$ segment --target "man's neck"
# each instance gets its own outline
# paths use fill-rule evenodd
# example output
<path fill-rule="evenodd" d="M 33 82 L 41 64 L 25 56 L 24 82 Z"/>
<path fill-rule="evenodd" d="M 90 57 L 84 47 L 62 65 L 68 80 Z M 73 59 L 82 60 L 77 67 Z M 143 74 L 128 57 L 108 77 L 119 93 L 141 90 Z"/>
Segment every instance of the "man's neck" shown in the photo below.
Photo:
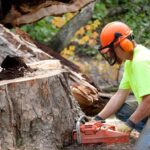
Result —
<path fill-rule="evenodd" d="M 126 58 L 129 60 L 132 60 L 133 58 L 133 51 L 128 53 Z"/>

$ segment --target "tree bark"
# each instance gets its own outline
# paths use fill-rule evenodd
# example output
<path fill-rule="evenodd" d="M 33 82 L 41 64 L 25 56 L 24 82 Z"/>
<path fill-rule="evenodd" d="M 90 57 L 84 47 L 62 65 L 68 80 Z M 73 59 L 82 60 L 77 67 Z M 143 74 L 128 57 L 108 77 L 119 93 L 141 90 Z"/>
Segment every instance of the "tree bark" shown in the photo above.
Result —
<path fill-rule="evenodd" d="M 0 106 L 0 140 L 1 142 L 0 149 L 7 149 L 30 150 L 36 149 L 39 150 L 56 150 L 61 148 L 65 139 L 65 135 L 70 134 L 73 128 L 73 127 L 78 114 L 79 116 L 80 108 L 77 113 L 77 108 L 79 108 L 73 99 L 70 90 L 68 82 L 68 77 L 67 73 L 60 69 L 56 70 L 51 70 L 48 68 L 44 70 L 44 66 L 42 69 L 38 69 L 34 74 L 26 75 L 25 77 L 12 80 L 2 81 L 0 83 L 0 97 L 1 101 Z"/>
<path fill-rule="evenodd" d="M 74 17 L 65 25 L 61 28 L 59 32 L 54 36 L 50 42 L 47 43 L 49 43 L 48 46 L 57 52 L 61 52 L 59 51 L 63 50 L 63 48 L 67 46 L 67 45 L 70 41 L 73 36 L 78 29 L 86 24 L 87 24 L 88 21 L 92 18 L 93 8 L 95 4 L 95 1 L 89 4 L 84 8 Z"/>
<path fill-rule="evenodd" d="M 52 59 L 54 57 L 52 57 L 46 53 L 42 51 L 38 48 L 34 44 L 23 39 L 21 36 L 17 35 L 14 34 L 7 29 L 2 25 L 0 23 L 0 52 L 1 50 L 0 57 L 0 64 L 1 64 L 3 60 L 7 55 L 18 56 L 23 57 L 26 63 L 29 63 L 37 61 L 42 60 Z"/>
<path fill-rule="evenodd" d="M 23 41 L 28 41 L 28 42 L 36 45 L 38 49 L 39 48 L 40 49 L 47 54 L 50 54 L 48 55 L 54 58 L 60 60 L 60 61 L 64 66 L 68 66 L 68 67 L 76 72 L 80 72 L 80 70 L 79 66 L 76 65 L 70 61 L 61 56 L 60 54 L 54 51 L 49 47 L 32 39 L 27 33 L 23 31 L 18 28 L 16 28 L 16 31 L 15 29 L 17 35 L 21 37 L 23 39 L 25 40 Z"/>
<path fill-rule="evenodd" d="M 4 80 L 0 81 L 0 101 L 1 99 L 0 108 L 0 149 L 5 150 L 31 150 L 35 149 L 40 150 L 56 150 L 60 149 L 63 145 L 63 143 L 71 137 L 71 132 L 75 124 L 75 121 L 80 114 L 83 114 L 80 109 L 77 103 L 71 95 L 70 86 L 68 82 L 68 72 L 61 66 L 63 66 L 60 61 L 43 52 L 32 43 L 23 39 L 19 36 L 12 33 L 1 25 L 0 26 L 0 47 L 1 51 L 0 56 L 0 62 L 8 55 L 18 56 L 23 57 L 27 65 L 35 71 L 31 73 L 32 72 L 26 72 L 24 77 L 17 78 L 9 80 Z"/>

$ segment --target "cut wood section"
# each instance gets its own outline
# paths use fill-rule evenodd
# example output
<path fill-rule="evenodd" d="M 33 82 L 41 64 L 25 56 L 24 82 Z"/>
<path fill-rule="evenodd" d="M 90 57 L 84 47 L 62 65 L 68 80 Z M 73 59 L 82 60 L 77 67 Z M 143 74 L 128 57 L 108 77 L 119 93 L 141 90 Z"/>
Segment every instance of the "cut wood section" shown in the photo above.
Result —
<path fill-rule="evenodd" d="M 20 1 L 12 1 L 4 0 L 6 1 L 2 1 L 1 8 L 0 6 L 1 18 L 0 23 L 8 25 L 9 24 L 14 26 L 18 26 L 18 25 L 31 23 L 36 21 L 46 16 L 55 15 L 61 15 L 68 12 L 76 12 L 80 10 L 80 9 L 94 0 L 70 0 L 66 1 L 44 0 L 36 0 L 30 1 L 26 0 Z"/>
<path fill-rule="evenodd" d="M 88 82 L 81 74 L 71 71 L 70 72 L 71 86 L 71 90 L 73 95 L 78 102 L 81 108 L 86 115 L 93 116 L 99 113 L 104 107 L 108 101 L 110 97 L 106 97 L 106 96 L 102 98 L 100 93 L 96 87 L 95 87 Z"/>
<path fill-rule="evenodd" d="M 55 59 L 51 59 L 53 60 L 46 60 L 35 62 L 30 64 L 26 64 L 29 66 L 33 69 L 40 69 L 44 68 L 44 70 L 48 70 L 52 69 L 55 70 L 56 68 L 56 70 L 64 68 L 62 66 L 62 65 L 59 60 Z"/>
<path fill-rule="evenodd" d="M 52 149 L 56 150 L 61 148 L 64 140 L 64 136 L 68 133 L 72 131 L 75 121 L 80 110 L 76 109 L 79 108 L 73 99 L 69 91 L 68 77 L 67 73 L 60 69 L 58 70 L 52 70 L 48 69 L 44 70 L 42 66 L 42 69 L 35 72 L 27 75 L 24 77 L 11 80 L 5 80 L 0 82 L 0 97 L 1 101 L 0 106 L 0 135 L 1 133 L 0 139 L 1 143 L 0 148 L 4 150 L 7 149 L 16 149 L 20 150 L 25 149 L 31 150 L 35 149 L 40 150 L 48 150 Z"/>
<path fill-rule="evenodd" d="M 0 85 L 6 84 L 14 82 L 22 82 L 28 80 L 35 79 L 33 78 L 39 79 L 37 78 L 52 76 L 58 73 L 66 72 L 67 74 L 67 70 L 62 68 L 60 62 L 59 64 L 59 60 L 43 60 L 45 61 L 40 61 L 32 63 L 27 64 L 28 66 L 29 67 L 35 71 L 31 72 L 26 72 L 24 76 L 25 77 L 22 77 L 10 80 L 6 80 L 0 81 Z"/>

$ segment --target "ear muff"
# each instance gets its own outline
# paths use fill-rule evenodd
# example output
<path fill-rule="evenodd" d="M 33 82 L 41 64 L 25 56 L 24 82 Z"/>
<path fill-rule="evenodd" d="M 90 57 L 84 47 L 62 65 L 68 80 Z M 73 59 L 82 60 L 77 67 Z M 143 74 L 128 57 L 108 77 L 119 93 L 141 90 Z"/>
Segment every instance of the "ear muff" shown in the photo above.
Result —
<path fill-rule="evenodd" d="M 120 46 L 125 52 L 129 52 L 133 51 L 134 47 L 133 42 L 130 40 L 126 38 L 121 41 L 120 42 Z"/>

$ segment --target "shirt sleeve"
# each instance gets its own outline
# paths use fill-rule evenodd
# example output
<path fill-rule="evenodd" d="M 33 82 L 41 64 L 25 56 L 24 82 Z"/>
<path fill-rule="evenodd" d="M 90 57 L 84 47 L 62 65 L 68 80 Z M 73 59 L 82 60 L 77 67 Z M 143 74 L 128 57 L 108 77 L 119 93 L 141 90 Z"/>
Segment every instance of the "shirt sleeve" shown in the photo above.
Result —
<path fill-rule="evenodd" d="M 139 62 L 134 65 L 134 69 L 135 73 L 136 83 L 138 88 L 137 88 L 139 96 L 140 97 L 142 98 L 144 96 L 150 94 L 150 62 L 148 61 L 146 62 Z"/>
<path fill-rule="evenodd" d="M 126 65 L 125 63 L 124 70 L 124 71 L 122 79 L 119 86 L 119 89 L 131 89 L 130 85 L 129 80 L 128 70 Z"/>

